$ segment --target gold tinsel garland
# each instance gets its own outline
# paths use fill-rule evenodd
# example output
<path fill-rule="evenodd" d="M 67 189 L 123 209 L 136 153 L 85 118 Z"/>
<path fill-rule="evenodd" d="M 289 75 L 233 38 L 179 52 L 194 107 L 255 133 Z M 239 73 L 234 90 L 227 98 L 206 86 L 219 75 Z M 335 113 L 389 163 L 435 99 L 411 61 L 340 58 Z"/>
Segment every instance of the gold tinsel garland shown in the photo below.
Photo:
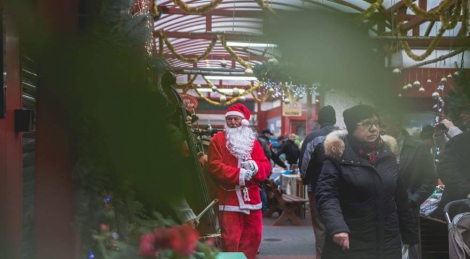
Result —
<path fill-rule="evenodd" d="M 220 102 L 214 101 L 206 97 L 196 89 L 193 84 L 193 91 L 194 89 L 199 96 L 199 97 L 203 99 L 209 103 L 218 106 L 224 106 L 229 105 L 239 100 L 241 97 L 252 93 L 261 86 L 262 82 L 263 81 L 258 81 L 258 83 L 238 96 L 228 101 L 224 102 Z M 212 82 L 208 79 L 204 78 L 208 84 L 211 88 L 214 86 Z M 217 91 L 223 95 L 226 95 L 219 91 Z M 262 100 L 260 99 L 259 99 L 255 98 L 255 100 Z"/>
<path fill-rule="evenodd" d="M 369 18 L 382 4 L 384 0 L 377 0 L 377 1 L 371 4 L 361 15 L 359 19 L 362 20 Z"/>
<path fill-rule="evenodd" d="M 441 1 L 437 9 L 428 12 L 422 9 L 415 4 L 414 4 L 412 0 L 403 0 L 406 6 L 412 10 L 412 12 L 421 17 L 427 19 L 437 18 L 440 15 L 444 14 L 449 8 L 452 3 L 452 0 L 445 0 Z"/>
<path fill-rule="evenodd" d="M 422 55 L 418 55 L 414 54 L 406 41 L 400 41 L 403 48 L 409 57 L 416 61 L 421 61 L 425 59 L 430 56 L 441 39 L 446 30 L 450 30 L 455 28 L 458 22 L 460 15 L 460 10 L 463 9 L 464 11 L 464 19 L 468 17 L 468 9 L 466 5 L 463 1 L 459 1 L 454 9 L 453 15 L 451 15 L 450 22 L 444 14 L 439 16 L 441 20 L 442 24 L 441 28 L 439 29 L 438 33 L 429 46 L 426 51 Z M 457 36 L 466 35 L 467 31 L 467 25 L 462 21 L 462 26 Z M 403 23 L 399 23 L 398 28 L 399 36 L 404 36 L 406 35 L 402 29 Z"/>
<path fill-rule="evenodd" d="M 255 0 L 256 3 L 263 9 L 271 13 L 276 15 L 277 13 L 268 5 L 263 1 L 265 0 Z"/>
<path fill-rule="evenodd" d="M 463 1 L 461 2 L 462 6 L 463 16 L 462 14 L 463 19 L 461 28 L 457 36 L 463 37 L 467 35 L 468 28 L 468 24 L 469 23 L 465 22 L 469 20 L 469 13 L 468 4 Z"/>
<path fill-rule="evenodd" d="M 216 38 L 212 39 L 212 40 L 210 44 L 207 48 L 204 53 L 195 58 L 187 58 L 180 54 L 176 52 L 173 46 L 170 41 L 169 41 L 167 36 L 163 30 L 159 31 L 161 37 L 170 51 L 175 57 L 181 61 L 189 63 L 194 64 L 207 57 L 213 49 L 217 41 L 217 39 Z"/>
<path fill-rule="evenodd" d="M 256 97 L 255 93 L 253 92 L 251 93 L 253 97 L 255 100 L 255 101 L 259 102 L 263 102 L 267 100 L 269 97 L 268 93 L 267 95 L 266 93 L 261 99 Z"/>
<path fill-rule="evenodd" d="M 443 14 L 439 15 L 440 20 L 443 28 L 447 29 L 451 29 L 455 27 L 457 23 L 461 12 L 462 2 L 463 1 L 459 0 L 456 5 L 453 9 L 451 14 L 451 18 L 454 18 L 453 20 L 451 19 L 450 22 L 446 14 Z"/>
<path fill-rule="evenodd" d="M 208 4 L 196 7 L 192 7 L 188 5 L 182 0 L 172 0 L 173 3 L 179 7 L 179 8 L 188 13 L 193 14 L 199 15 L 204 14 L 215 9 L 219 5 L 224 1 L 222 0 L 214 0 Z"/>
<path fill-rule="evenodd" d="M 221 42 L 223 46 L 236 61 L 246 68 L 252 68 L 252 65 L 246 62 L 246 61 L 239 57 L 237 53 L 235 53 L 233 49 L 229 46 L 228 46 L 224 36 L 222 35 L 218 35 L 217 37 Z"/>
<path fill-rule="evenodd" d="M 189 87 L 194 88 L 193 84 L 198 75 L 197 74 L 187 82 L 182 84 L 176 84 L 176 88 L 184 88 Z"/>
<path fill-rule="evenodd" d="M 184 11 L 190 14 L 197 15 L 201 15 L 211 11 L 215 9 L 219 5 L 224 1 L 222 0 L 214 0 L 208 4 L 206 5 L 196 7 L 192 7 L 188 5 L 182 0 L 172 0 L 172 2 Z M 254 0 L 261 8 L 273 14 L 277 13 L 268 5 L 263 1 L 265 0 Z"/>

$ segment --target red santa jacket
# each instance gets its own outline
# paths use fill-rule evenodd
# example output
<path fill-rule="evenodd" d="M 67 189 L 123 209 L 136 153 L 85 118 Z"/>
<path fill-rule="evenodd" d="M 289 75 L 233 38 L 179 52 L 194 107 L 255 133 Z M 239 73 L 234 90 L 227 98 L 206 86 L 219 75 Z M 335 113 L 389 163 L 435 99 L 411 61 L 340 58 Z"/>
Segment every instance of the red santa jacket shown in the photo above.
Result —
<path fill-rule="evenodd" d="M 254 175 L 252 179 L 248 181 L 244 181 L 243 176 L 240 180 L 240 165 L 242 161 L 232 155 L 226 146 L 226 140 L 224 132 L 220 132 L 212 138 L 208 152 L 208 161 L 206 165 L 207 170 L 213 177 L 217 184 L 217 188 L 219 200 L 219 210 L 224 211 L 242 212 L 248 215 L 250 210 L 258 210 L 262 207 L 259 189 L 259 184 L 267 178 L 271 169 L 271 165 L 265 156 L 262 147 L 255 138 L 253 148 L 250 159 L 255 161 L 259 171 Z"/>

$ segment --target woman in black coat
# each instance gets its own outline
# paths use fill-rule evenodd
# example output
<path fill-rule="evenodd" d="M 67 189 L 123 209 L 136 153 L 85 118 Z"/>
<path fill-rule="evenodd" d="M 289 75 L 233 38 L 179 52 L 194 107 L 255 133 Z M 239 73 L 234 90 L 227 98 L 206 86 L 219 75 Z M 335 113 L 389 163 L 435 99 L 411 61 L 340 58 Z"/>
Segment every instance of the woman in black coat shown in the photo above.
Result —
<path fill-rule="evenodd" d="M 352 259 L 401 259 L 401 244 L 410 245 L 418 243 L 418 233 L 412 211 L 409 206 L 405 187 L 400 182 L 398 178 L 398 166 L 396 162 L 397 144 L 393 138 L 387 136 L 379 137 L 379 120 L 377 114 L 373 108 L 367 105 L 359 105 L 346 110 L 343 114 L 345 123 L 350 134 L 345 131 L 337 131 L 328 135 L 324 143 L 324 149 L 326 157 L 317 185 L 316 194 L 318 208 L 327 228 L 327 235 L 322 259 L 339 259 L 343 258 Z"/>

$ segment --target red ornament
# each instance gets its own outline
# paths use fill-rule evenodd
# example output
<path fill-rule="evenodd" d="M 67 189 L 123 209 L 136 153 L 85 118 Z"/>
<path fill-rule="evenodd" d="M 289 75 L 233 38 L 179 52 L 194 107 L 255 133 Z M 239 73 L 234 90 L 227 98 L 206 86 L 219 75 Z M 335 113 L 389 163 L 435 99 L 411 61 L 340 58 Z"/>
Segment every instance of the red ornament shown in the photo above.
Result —
<path fill-rule="evenodd" d="M 197 230 L 193 229 L 193 228 L 189 223 L 184 225 L 171 228 L 169 233 L 171 240 L 171 247 L 179 256 L 186 257 L 192 254 L 195 249 L 197 245 L 197 242 L 199 238 L 199 234 Z"/>
<path fill-rule="evenodd" d="M 154 244 L 155 248 L 159 250 L 164 249 L 170 248 L 171 240 L 170 241 L 171 238 L 169 234 L 170 233 L 170 229 L 166 228 L 156 228 L 154 232 Z"/>
<path fill-rule="evenodd" d="M 139 251 L 139 256 L 149 258 L 155 258 L 157 252 L 154 246 L 154 236 L 151 234 L 145 234 L 141 236 L 141 239 Z"/>
<path fill-rule="evenodd" d="M 101 228 L 102 231 L 108 231 L 109 229 L 109 227 L 105 224 L 101 224 L 100 228 Z"/>

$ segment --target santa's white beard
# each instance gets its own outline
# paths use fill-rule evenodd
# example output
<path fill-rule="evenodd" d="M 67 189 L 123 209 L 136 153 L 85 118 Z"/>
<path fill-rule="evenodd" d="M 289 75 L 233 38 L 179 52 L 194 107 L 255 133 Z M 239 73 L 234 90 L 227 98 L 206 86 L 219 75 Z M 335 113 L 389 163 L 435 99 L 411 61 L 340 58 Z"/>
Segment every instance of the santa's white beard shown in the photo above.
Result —
<path fill-rule="evenodd" d="M 251 154 L 256 136 L 254 132 L 248 127 L 229 128 L 226 124 L 225 128 L 226 144 L 227 149 L 231 152 L 231 154 L 240 159 L 244 161 L 251 159 Z"/>

